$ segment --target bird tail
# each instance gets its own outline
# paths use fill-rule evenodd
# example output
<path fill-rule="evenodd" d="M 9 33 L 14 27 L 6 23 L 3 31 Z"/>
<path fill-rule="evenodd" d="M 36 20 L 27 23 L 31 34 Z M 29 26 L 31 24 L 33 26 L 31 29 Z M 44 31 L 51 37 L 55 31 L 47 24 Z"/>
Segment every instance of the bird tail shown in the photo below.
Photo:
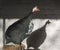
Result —
<path fill-rule="evenodd" d="M 8 38 L 6 41 L 6 43 L 7 45 L 10 41 Z"/>
<path fill-rule="evenodd" d="M 8 36 L 4 37 L 6 38 L 6 44 L 10 42 L 10 38 Z"/>

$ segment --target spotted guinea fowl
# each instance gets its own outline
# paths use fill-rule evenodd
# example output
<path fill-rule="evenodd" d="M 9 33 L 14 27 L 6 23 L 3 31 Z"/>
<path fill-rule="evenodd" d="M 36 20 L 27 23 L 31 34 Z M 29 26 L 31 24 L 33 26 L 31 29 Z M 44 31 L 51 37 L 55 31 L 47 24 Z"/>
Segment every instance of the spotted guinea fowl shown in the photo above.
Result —
<path fill-rule="evenodd" d="M 39 50 L 38 47 L 43 43 L 46 38 L 47 35 L 46 32 L 45 28 L 46 30 L 46 25 L 50 23 L 49 19 L 45 24 L 44 26 L 33 32 L 31 34 L 28 38 L 27 41 L 27 49 L 29 49 L 31 47 L 35 48 L 33 49 L 35 50 Z"/>
<path fill-rule="evenodd" d="M 7 43 L 12 42 L 16 44 L 19 44 L 23 39 L 27 37 L 28 36 L 24 33 L 27 33 L 29 28 L 29 24 L 31 19 L 31 15 L 30 17 L 31 13 L 29 13 L 29 15 L 25 17 L 24 18 L 17 21 L 8 27 L 8 28 L 5 34 L 6 42 Z"/>
<path fill-rule="evenodd" d="M 32 20 L 31 16 L 34 12 L 35 11 L 31 11 L 27 16 L 22 19 L 19 20 L 14 23 L 8 27 L 8 28 L 5 33 L 6 44 L 12 42 L 16 44 L 21 44 L 21 42 L 29 35 L 25 34 L 27 33 L 29 29 L 29 25 L 31 18 Z"/>

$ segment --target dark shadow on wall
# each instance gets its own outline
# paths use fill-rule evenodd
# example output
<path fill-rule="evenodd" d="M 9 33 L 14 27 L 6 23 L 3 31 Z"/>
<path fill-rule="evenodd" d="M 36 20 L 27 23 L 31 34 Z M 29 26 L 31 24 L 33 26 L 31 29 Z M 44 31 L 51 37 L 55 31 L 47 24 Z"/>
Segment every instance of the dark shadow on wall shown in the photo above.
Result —
<path fill-rule="evenodd" d="M 60 17 L 60 1 L 58 0 L 41 0 L 43 1 L 39 0 L 0 0 L 0 18 L 22 18 L 26 16 L 36 4 L 37 5 L 40 7 L 41 11 L 38 15 L 37 13 L 34 18 L 38 18 L 36 17 L 40 18 L 44 18 L 42 19 L 48 18 L 55 19 L 59 19 Z"/>

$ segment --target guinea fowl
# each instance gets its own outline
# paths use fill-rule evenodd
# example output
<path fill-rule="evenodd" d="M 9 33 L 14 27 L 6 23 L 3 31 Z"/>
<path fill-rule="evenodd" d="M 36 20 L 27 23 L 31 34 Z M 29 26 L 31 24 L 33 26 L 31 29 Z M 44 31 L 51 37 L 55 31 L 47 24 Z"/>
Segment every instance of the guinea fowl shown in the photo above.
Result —
<path fill-rule="evenodd" d="M 46 38 L 47 34 L 46 36 L 46 30 L 45 32 L 46 26 L 46 25 L 50 23 L 49 19 L 42 28 L 40 28 L 37 30 L 31 33 L 32 34 L 28 37 L 27 42 L 27 49 L 29 49 L 31 47 L 35 48 L 33 49 L 35 50 L 39 50 L 38 47 L 43 43 Z"/>
<path fill-rule="evenodd" d="M 25 34 L 28 33 L 30 20 L 32 19 L 31 16 L 32 13 L 33 15 L 34 11 L 31 11 L 27 16 L 22 19 L 19 20 L 14 23 L 8 27 L 8 28 L 5 33 L 6 44 L 12 42 L 15 44 L 21 44 L 21 42 L 29 35 Z"/>
<path fill-rule="evenodd" d="M 6 42 L 7 43 L 12 42 L 16 44 L 20 44 L 18 43 L 22 42 L 23 39 L 27 37 L 27 34 L 24 34 L 28 32 L 30 20 L 31 20 L 31 15 L 30 17 L 31 13 L 29 13 L 29 15 L 25 17 L 24 18 L 17 21 L 8 27 L 8 28 L 5 34 Z"/>

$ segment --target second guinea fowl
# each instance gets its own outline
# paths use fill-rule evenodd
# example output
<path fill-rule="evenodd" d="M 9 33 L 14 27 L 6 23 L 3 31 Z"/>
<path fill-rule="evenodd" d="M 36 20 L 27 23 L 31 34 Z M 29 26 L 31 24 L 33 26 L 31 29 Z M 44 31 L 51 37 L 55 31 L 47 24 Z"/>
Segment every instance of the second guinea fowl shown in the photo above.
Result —
<path fill-rule="evenodd" d="M 46 25 L 50 23 L 49 19 L 42 28 L 40 28 L 37 30 L 31 33 L 32 34 L 28 37 L 27 42 L 27 49 L 29 49 L 31 47 L 35 48 L 34 49 L 34 50 L 38 50 L 38 47 L 43 43 L 46 38 L 47 35 L 45 29 L 46 29 Z"/>

